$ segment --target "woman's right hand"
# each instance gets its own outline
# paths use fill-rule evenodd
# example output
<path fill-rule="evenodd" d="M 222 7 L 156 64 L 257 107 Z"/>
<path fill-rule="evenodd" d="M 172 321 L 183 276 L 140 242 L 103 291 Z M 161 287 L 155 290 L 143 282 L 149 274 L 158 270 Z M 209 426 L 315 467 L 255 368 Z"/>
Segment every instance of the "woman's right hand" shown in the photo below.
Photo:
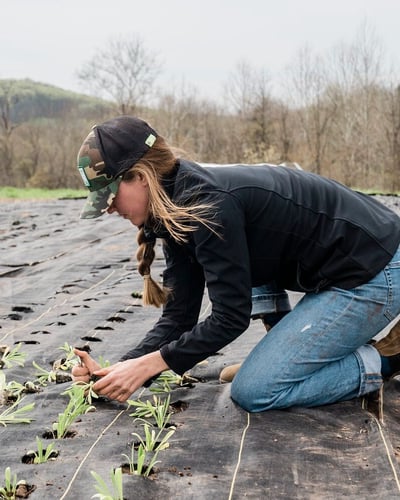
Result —
<path fill-rule="evenodd" d="M 98 370 L 102 367 L 85 351 L 82 351 L 75 348 L 74 352 L 80 359 L 80 364 L 73 367 L 71 373 L 73 382 L 83 382 L 88 383 L 94 371 Z"/>

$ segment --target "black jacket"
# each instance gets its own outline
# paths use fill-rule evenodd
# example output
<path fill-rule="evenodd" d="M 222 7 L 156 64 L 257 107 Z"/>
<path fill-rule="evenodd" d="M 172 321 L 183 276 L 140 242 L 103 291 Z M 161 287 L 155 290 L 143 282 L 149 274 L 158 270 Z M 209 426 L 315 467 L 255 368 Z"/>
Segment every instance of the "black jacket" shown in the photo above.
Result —
<path fill-rule="evenodd" d="M 198 202 L 212 203 L 211 220 L 218 235 L 203 226 L 190 234 L 188 244 L 179 244 L 166 234 L 163 245 L 166 262 L 164 284 L 173 289 L 172 298 L 164 308 L 162 316 L 140 344 L 121 359 L 129 359 L 160 349 L 162 356 L 171 369 L 180 374 L 223 347 L 248 328 L 251 309 L 251 288 L 274 280 L 284 289 L 316 293 L 330 286 L 349 289 L 371 280 L 390 260 L 400 243 L 400 219 L 390 210 L 369 196 L 355 192 L 336 182 L 311 173 L 273 166 L 229 166 L 203 167 L 191 162 L 181 161 L 176 173 L 164 186 L 167 192 L 177 205 Z M 203 321 L 197 324 L 205 283 L 212 306 L 211 314 Z"/>

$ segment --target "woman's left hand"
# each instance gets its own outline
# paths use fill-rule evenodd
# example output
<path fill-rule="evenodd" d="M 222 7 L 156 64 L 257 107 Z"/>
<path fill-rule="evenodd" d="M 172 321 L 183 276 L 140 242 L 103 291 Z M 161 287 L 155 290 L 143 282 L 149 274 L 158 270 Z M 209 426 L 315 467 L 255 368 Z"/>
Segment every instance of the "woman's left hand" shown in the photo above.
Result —
<path fill-rule="evenodd" d="M 101 377 L 93 386 L 93 390 L 97 393 L 120 402 L 124 402 L 139 388 L 148 380 L 156 375 L 169 368 L 163 359 L 159 351 L 142 356 L 139 358 L 122 361 L 108 367 L 97 370 L 92 373 L 95 375 Z"/>

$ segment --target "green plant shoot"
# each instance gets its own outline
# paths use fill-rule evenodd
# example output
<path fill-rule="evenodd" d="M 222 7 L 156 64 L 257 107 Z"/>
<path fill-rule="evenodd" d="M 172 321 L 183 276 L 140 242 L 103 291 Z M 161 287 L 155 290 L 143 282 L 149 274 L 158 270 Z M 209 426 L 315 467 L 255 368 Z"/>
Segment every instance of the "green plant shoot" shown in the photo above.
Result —
<path fill-rule="evenodd" d="M 91 476 L 95 479 L 96 483 L 94 486 L 98 493 L 92 496 L 92 498 L 97 498 L 101 500 L 124 500 L 123 493 L 122 470 L 120 467 L 113 470 L 111 470 L 111 474 L 112 487 L 111 489 L 99 474 L 94 471 L 91 471 Z"/>
<path fill-rule="evenodd" d="M 17 474 L 12 475 L 10 467 L 6 467 L 4 475 L 4 486 L 0 488 L 0 499 L 5 500 L 9 499 L 12 500 L 16 498 L 17 482 Z"/>
<path fill-rule="evenodd" d="M 41 440 L 37 435 L 36 437 L 37 449 L 38 450 L 33 452 L 35 456 L 34 461 L 35 464 L 39 464 L 47 462 L 47 461 L 55 459 L 55 458 L 58 454 L 58 453 L 54 448 L 55 444 L 54 443 L 50 443 L 46 448 L 43 446 L 43 442 Z"/>
<path fill-rule="evenodd" d="M 0 415 L 0 425 L 7 426 L 7 424 L 29 423 L 34 419 L 25 415 L 33 410 L 35 403 L 30 403 L 22 407 L 17 406 L 22 402 L 24 398 L 22 398 L 13 403 L 11 406 L 6 408 Z"/>
<path fill-rule="evenodd" d="M 12 350 L 9 346 L 0 346 L 0 353 L 2 353 L 0 360 L 0 368 L 11 368 L 14 364 L 23 367 L 26 357 L 26 353 L 19 352 L 22 344 L 22 343 L 18 343 Z"/>

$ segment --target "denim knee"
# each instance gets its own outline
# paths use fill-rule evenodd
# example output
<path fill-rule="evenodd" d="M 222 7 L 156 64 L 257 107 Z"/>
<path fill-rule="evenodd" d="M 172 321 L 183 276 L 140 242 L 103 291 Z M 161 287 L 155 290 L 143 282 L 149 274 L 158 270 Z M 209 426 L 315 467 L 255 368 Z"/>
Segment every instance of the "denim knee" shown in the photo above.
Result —
<path fill-rule="evenodd" d="M 260 400 L 257 389 L 254 385 L 254 383 L 249 383 L 244 379 L 240 376 L 240 369 L 238 373 L 234 378 L 231 385 L 231 397 L 235 403 L 236 403 L 245 410 L 249 412 L 249 413 L 262 411 L 266 409 L 269 405 L 265 398 L 265 395 L 263 395 L 263 408 L 260 407 Z"/>

